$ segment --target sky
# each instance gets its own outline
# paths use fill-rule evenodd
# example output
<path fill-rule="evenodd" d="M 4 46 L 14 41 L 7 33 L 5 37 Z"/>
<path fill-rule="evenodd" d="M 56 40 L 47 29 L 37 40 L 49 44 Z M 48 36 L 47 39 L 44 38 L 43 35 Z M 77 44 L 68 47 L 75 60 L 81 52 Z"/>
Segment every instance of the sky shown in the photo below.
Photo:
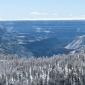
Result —
<path fill-rule="evenodd" d="M 0 20 L 59 20 L 68 19 L 66 20 L 75 19 L 85 19 L 85 0 L 0 0 Z"/>

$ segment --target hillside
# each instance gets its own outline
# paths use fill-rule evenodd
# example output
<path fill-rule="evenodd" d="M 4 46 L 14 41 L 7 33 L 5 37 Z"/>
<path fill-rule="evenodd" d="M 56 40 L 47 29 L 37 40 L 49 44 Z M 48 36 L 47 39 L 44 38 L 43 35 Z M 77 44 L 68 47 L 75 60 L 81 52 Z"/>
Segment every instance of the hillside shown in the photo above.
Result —
<path fill-rule="evenodd" d="M 78 36 L 70 43 L 66 46 L 64 47 L 67 49 L 72 50 L 71 53 L 75 53 L 84 52 L 85 50 L 85 35 L 81 35 L 83 36 Z"/>
<path fill-rule="evenodd" d="M 50 58 L 43 58 L 45 57 L 41 58 L 34 58 L 32 57 L 28 59 L 26 58 L 18 58 L 18 56 L 14 55 L 9 55 L 1 54 L 0 57 L 0 85 L 84 85 L 85 83 L 85 53 L 80 54 L 78 53 L 74 53 L 76 54 L 60 55 L 55 55 Z"/>

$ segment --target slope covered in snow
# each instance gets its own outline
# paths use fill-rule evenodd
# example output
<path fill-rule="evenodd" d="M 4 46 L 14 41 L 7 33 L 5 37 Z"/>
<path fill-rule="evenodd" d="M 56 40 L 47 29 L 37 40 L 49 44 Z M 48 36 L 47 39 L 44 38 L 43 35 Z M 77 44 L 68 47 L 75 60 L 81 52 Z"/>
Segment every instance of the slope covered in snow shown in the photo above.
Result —
<path fill-rule="evenodd" d="M 68 49 L 77 49 L 82 47 L 85 46 L 85 35 L 81 36 L 79 36 L 70 43 L 64 48 Z"/>
<path fill-rule="evenodd" d="M 32 58 L 34 57 L 28 58 L 18 58 L 18 56 L 14 55 L 10 55 L 0 54 L 0 85 L 85 85 L 85 53 L 81 54 L 82 53 L 76 53 L 76 54 L 60 55 L 56 55 L 49 58 L 45 57 L 41 58 Z"/>

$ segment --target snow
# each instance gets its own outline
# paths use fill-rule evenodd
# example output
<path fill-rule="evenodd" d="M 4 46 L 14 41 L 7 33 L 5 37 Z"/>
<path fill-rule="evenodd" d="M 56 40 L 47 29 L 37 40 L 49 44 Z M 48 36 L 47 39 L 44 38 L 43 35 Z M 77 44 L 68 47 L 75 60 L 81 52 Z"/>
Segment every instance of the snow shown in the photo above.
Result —
<path fill-rule="evenodd" d="M 42 28 L 36 28 L 36 32 L 41 32 Z"/>
<path fill-rule="evenodd" d="M 85 40 L 85 35 L 81 36 L 78 37 L 78 38 L 74 40 L 64 48 L 68 49 L 76 49 L 82 46 L 83 44 L 84 38 Z"/>
<path fill-rule="evenodd" d="M 52 31 L 47 30 L 43 31 L 46 33 L 50 33 Z"/>
<path fill-rule="evenodd" d="M 23 36 L 16 36 L 19 38 L 25 38 L 25 36 L 21 35 Z"/>

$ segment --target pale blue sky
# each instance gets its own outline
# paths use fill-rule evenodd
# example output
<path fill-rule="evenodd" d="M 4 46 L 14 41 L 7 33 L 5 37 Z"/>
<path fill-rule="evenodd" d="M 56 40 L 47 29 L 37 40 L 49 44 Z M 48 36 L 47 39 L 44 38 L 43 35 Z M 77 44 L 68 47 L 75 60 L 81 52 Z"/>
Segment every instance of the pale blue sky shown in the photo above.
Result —
<path fill-rule="evenodd" d="M 18 20 L 23 19 L 25 20 L 26 18 L 26 20 L 33 19 L 33 20 L 40 19 L 38 20 L 43 19 L 85 19 L 85 0 L 0 0 L 0 20 Z"/>

